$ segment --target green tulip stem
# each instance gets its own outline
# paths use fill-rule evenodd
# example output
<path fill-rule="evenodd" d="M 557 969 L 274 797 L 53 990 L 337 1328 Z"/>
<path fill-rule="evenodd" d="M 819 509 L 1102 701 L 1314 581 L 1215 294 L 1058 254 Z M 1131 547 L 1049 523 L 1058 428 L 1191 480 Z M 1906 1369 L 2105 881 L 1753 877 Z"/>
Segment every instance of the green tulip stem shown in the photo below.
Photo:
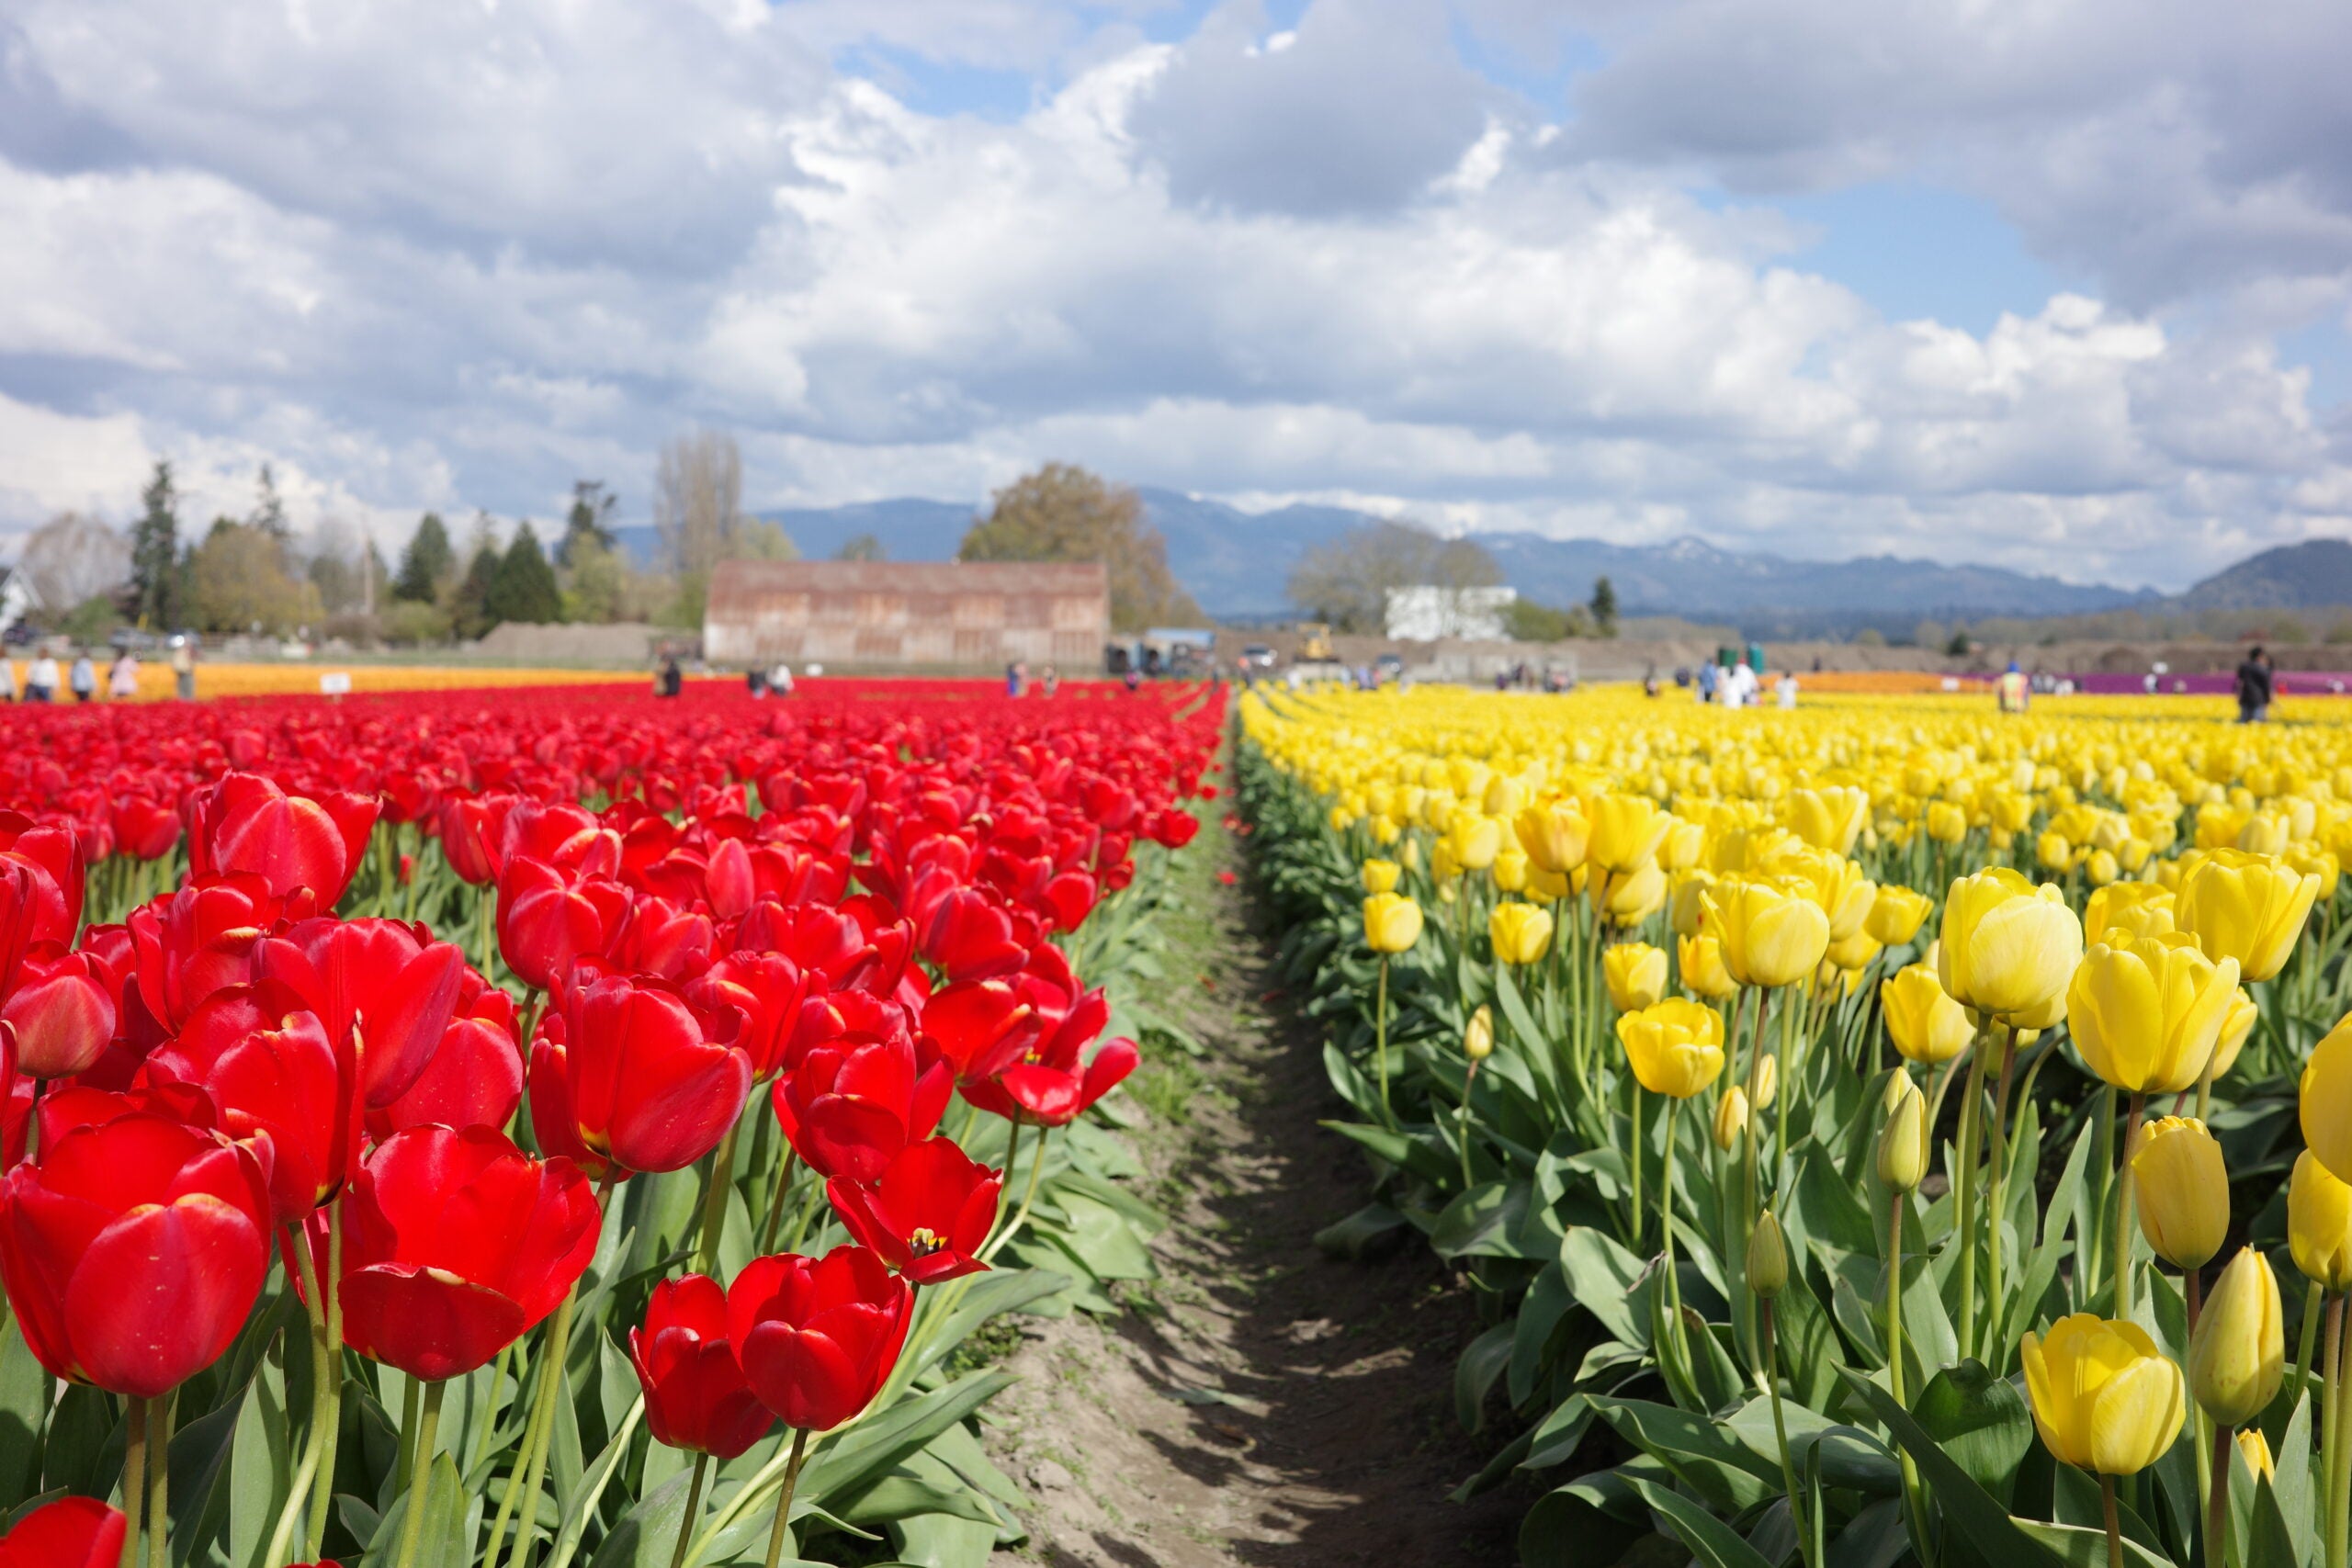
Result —
<path fill-rule="evenodd" d="M 1761 1321 L 1764 1348 L 1765 1381 L 1770 1402 L 1783 1483 L 1789 1500 L 1792 1520 L 1797 1539 L 1800 1556 L 1806 1568 L 1817 1568 L 1815 1558 L 1787 1435 L 1781 1395 L 1773 1306 L 1770 1299 L 1761 1302 Z"/>
<path fill-rule="evenodd" d="M 1458 1143 L 1464 1192 L 1475 1185 L 1470 1149 L 1471 1097 L 1477 1066 L 1476 1060 L 1470 1060 L 1465 1070 L 1462 1102 L 1457 1116 Z"/>
<path fill-rule="evenodd" d="M 404 1438 L 413 1439 L 403 1444 L 409 1477 L 397 1568 L 413 1568 L 424 1532 L 423 1527 L 431 1488 L 433 1459 L 437 1444 L 439 1417 L 447 1382 L 435 1381 L 425 1386 L 420 1406 L 411 1409 L 415 1420 L 404 1423 Z"/>
<path fill-rule="evenodd" d="M 293 1261 L 301 1297 L 311 1320 L 313 1386 L 312 1417 L 302 1453 L 264 1561 L 267 1568 L 275 1568 L 291 1556 L 296 1529 L 304 1517 L 320 1459 L 324 1432 L 319 1414 L 319 1399 L 327 1380 L 324 1305 L 317 1282 L 310 1242 L 300 1225 L 289 1226 L 287 1254 Z"/>
<path fill-rule="evenodd" d="M 1901 1300 L 1903 1221 L 1907 1194 L 1896 1191 L 1891 1198 L 1887 1257 L 1886 1316 L 1889 1392 L 1895 1403 L 1906 1409 L 1904 1333 Z M 1916 1551 L 1923 1562 L 1931 1562 L 1928 1545 L 1928 1518 L 1923 1490 L 1914 1461 L 1907 1448 L 1900 1450 L 1900 1463 L 1911 1535 Z"/>
<path fill-rule="evenodd" d="M 1631 1136 L 1628 1156 L 1631 1167 L 1631 1234 L 1628 1244 L 1638 1250 L 1643 1225 L 1643 1175 L 1644 1166 L 1643 1091 L 1637 1078 L 1631 1083 Z"/>
<path fill-rule="evenodd" d="M 715 1154 L 703 1204 L 701 1234 L 695 1261 L 695 1272 L 714 1277 L 732 1182 L 738 1135 L 741 1120 L 739 1114 L 721 1138 Z"/>
<path fill-rule="evenodd" d="M 514 1370 L 516 1346 L 510 1343 L 491 1363 L 491 1378 L 480 1419 L 475 1422 L 473 1437 L 464 1462 L 464 1474 L 472 1475 L 487 1456 L 486 1447 L 490 1437 L 497 1423 L 499 1400 L 503 1383 L 509 1375 L 516 1375 Z"/>
<path fill-rule="evenodd" d="M 2346 1568 L 2348 1526 L 2352 1526 L 2352 1442 L 2347 1442 L 2346 1410 L 2345 1297 L 2337 1295 L 2329 1303 L 2324 1328 L 2328 1406 L 2324 1418 L 2325 1551 L 2323 1568 Z"/>
<path fill-rule="evenodd" d="M 1956 1221 L 1953 1232 L 1954 1245 L 1959 1246 L 1960 1301 L 1958 1344 L 1965 1348 L 1976 1345 L 1976 1248 L 1974 1226 L 1975 1168 L 1980 1124 L 1986 1037 L 1980 1035 L 1971 1047 L 1969 1071 L 1965 1082 L 1958 1132 L 1958 1145 L 1951 1182 L 1956 1192 Z"/>
<path fill-rule="evenodd" d="M 1389 1096 L 1386 1039 L 1387 1030 L 1388 955 L 1384 953 L 1379 958 L 1375 1022 L 1375 1052 L 1377 1077 L 1384 1124 L 1394 1130 L 1396 1123 Z"/>
<path fill-rule="evenodd" d="M 494 942 L 493 918 L 495 898 L 493 888 L 481 888 L 477 892 L 475 945 L 480 971 L 484 978 L 492 977 L 496 952 Z"/>
<path fill-rule="evenodd" d="M 787 1149 L 767 1204 L 759 1244 L 759 1254 L 765 1255 L 773 1252 L 785 1202 L 798 1159 L 797 1151 Z"/>
<path fill-rule="evenodd" d="M 328 1262 L 325 1279 L 316 1281 L 314 1298 L 323 1303 L 323 1338 L 317 1361 L 318 1375 L 312 1418 L 318 1462 L 312 1477 L 313 1487 L 304 1555 L 318 1559 L 332 1506 L 340 1427 L 343 1361 L 343 1314 L 340 1292 L 344 1249 L 343 1201 L 340 1194 L 328 1208 Z M 297 1247 L 298 1258 L 308 1252 L 307 1247 Z"/>
<path fill-rule="evenodd" d="M 134 1399 L 128 1404 L 125 1417 L 125 1458 L 121 1486 L 126 1526 L 119 1568 L 139 1568 L 139 1540 L 142 1523 L 146 1482 L 147 1438 L 146 1401 Z"/>
<path fill-rule="evenodd" d="M 1687 1334 L 1683 1323 L 1675 1256 L 1674 1205 L 1677 1116 L 1680 1101 L 1668 1096 L 1665 1100 L 1664 1154 L 1658 1200 L 1661 1212 L 1662 1243 L 1665 1271 L 1664 1280 L 1671 1311 L 1671 1326 L 1677 1352 L 1687 1376 L 1690 1362 Z"/>
<path fill-rule="evenodd" d="M 2123 1551 L 2118 1507 L 2115 1477 L 2103 1473 L 2099 1476 L 2102 1497 L 2102 1505 L 2109 1568 L 2127 1568 Z"/>
<path fill-rule="evenodd" d="M 2117 1184 L 2117 1200 L 2115 1211 L 2113 1307 L 2111 1317 L 2127 1320 L 2132 1314 L 2132 1298 L 2131 1259 L 2136 1220 L 2132 1157 L 2145 1106 L 2145 1095 L 2134 1092 L 2131 1097 Z"/>
<path fill-rule="evenodd" d="M 399 1450 L 394 1491 L 396 1495 L 407 1491 L 413 1483 L 414 1456 L 413 1439 L 418 1426 L 423 1391 L 423 1382 L 413 1376 L 403 1375 L 404 1388 L 401 1427 L 401 1441 Z"/>
<path fill-rule="evenodd" d="M 2308 1284 L 2303 1308 L 2298 1351 L 2291 1387 L 2297 1399 L 2308 1397 L 2310 1391 L 2309 1376 L 2317 1338 L 2318 1325 L 2323 1314 L 2324 1288 L 2319 1280 L 2310 1280 Z"/>
<path fill-rule="evenodd" d="M 577 1291 L 566 1294 L 555 1314 L 540 1370 L 540 1381 L 522 1443 L 490 1542 L 490 1562 L 497 1559 L 510 1506 L 516 1510 L 516 1530 L 508 1563 L 515 1568 L 526 1561 L 538 1510 L 540 1488 L 551 1439 L 556 1401 L 561 1397 L 566 1378 L 564 1368 Z"/>
<path fill-rule="evenodd" d="M 1742 1222 L 1752 1227 L 1759 1212 L 1758 1157 L 1762 1114 L 1755 1103 L 1760 1084 L 1763 1037 L 1769 996 L 1758 987 L 1754 989 L 1755 1013 L 1749 1056 L 1747 1092 L 1750 1111 L 1750 1124 L 1743 1140 Z M 1743 1260 L 1736 1287 L 1741 1342 L 1748 1354 L 1750 1368 L 1762 1367 L 1756 1315 L 1757 1300 L 1747 1284 Z"/>
<path fill-rule="evenodd" d="M 2229 1508 L 2230 1455 L 2233 1443 L 2233 1428 L 2227 1425 L 2215 1426 L 2211 1451 L 2210 1478 L 2210 1497 L 2206 1511 L 2206 1562 L 2219 1568 L 2226 1562 L 2227 1524 Z"/>
<path fill-rule="evenodd" d="M 694 1467 L 687 1501 L 681 1517 L 670 1568 L 684 1568 L 694 1527 L 698 1517 L 710 1455 L 707 1452 L 697 1452 Z"/>
<path fill-rule="evenodd" d="M 2098 1190 L 2094 1211 L 2102 1225 L 2111 1212 L 2109 1201 L 2115 1168 L 2116 1089 L 2110 1085 L 2102 1085 L 2098 1097 L 2099 1143 L 2098 1153 Z M 2086 1276 L 2078 1286 L 2077 1301 L 2085 1309 L 2098 1299 L 2104 1282 L 2097 1278 L 2104 1261 L 2104 1251 L 2095 1245 L 2083 1247 Z"/>
<path fill-rule="evenodd" d="M 769 1546 L 765 1561 L 766 1568 L 777 1568 L 782 1560 L 782 1551 L 789 1533 L 790 1508 L 804 1460 L 808 1436 L 807 1429 L 796 1429 L 790 1455 L 777 1500 Z"/>
<path fill-rule="evenodd" d="M 1996 1372 L 2005 1370 L 2006 1357 L 1999 1344 L 2003 1310 L 2004 1217 L 2006 1211 L 2007 1144 L 2006 1124 L 2016 1066 L 2015 1028 L 2004 1025 L 1995 1110 L 1987 1140 L 1991 1172 L 1987 1201 L 1987 1263 L 1986 1282 L 1987 1334 L 1993 1343 L 1984 1347 L 1984 1358 Z"/>
<path fill-rule="evenodd" d="M 169 1568 L 169 1510 L 168 1506 L 169 1448 L 172 1435 L 174 1394 L 169 1393 L 145 1401 L 149 1431 L 148 1498 L 146 1511 L 147 1555 L 149 1568 Z"/>
<path fill-rule="evenodd" d="M 1012 1120 L 1007 1161 L 1002 1179 L 1000 1183 L 1000 1199 L 996 1223 L 1001 1226 L 1010 1203 L 1016 1172 L 1023 1132 L 1025 1124 L 1024 1119 L 1017 1112 Z M 1043 1127 L 1040 1131 L 1040 1147 L 1033 1156 L 1033 1166 L 1039 1162 L 1037 1156 L 1042 1155 Z"/>
<path fill-rule="evenodd" d="M 1023 1194 L 1019 1206 L 1005 1227 L 984 1248 L 979 1256 L 982 1262 L 991 1261 L 1018 1231 L 1030 1213 L 1038 1188 L 1040 1177 L 1046 1157 L 1048 1129 L 1041 1126 L 1033 1154 Z"/>
<path fill-rule="evenodd" d="M 1784 1002 L 1778 1050 L 1775 1092 L 1778 1103 L 1775 1142 L 1775 1168 L 1774 1189 L 1777 1202 L 1783 1203 L 1791 1178 L 1787 1168 L 1789 1150 L 1791 1108 L 1797 1097 L 1792 1076 L 1792 1049 L 1800 1001 L 1792 993 Z M 1760 1118 L 1763 1107 L 1752 1106 L 1753 1112 Z"/>

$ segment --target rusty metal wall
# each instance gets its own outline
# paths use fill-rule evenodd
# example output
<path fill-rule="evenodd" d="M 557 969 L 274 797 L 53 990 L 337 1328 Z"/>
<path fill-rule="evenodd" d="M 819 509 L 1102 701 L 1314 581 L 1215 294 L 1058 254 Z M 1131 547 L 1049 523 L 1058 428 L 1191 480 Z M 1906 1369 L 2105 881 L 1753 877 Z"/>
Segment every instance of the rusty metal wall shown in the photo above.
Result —
<path fill-rule="evenodd" d="M 1107 573 L 1100 563 L 762 562 L 728 562 L 713 571 L 703 637 L 705 657 L 713 664 L 746 668 L 782 660 L 821 663 L 829 669 L 996 670 L 1015 660 L 1069 671 L 1100 669 L 1109 631 Z"/>

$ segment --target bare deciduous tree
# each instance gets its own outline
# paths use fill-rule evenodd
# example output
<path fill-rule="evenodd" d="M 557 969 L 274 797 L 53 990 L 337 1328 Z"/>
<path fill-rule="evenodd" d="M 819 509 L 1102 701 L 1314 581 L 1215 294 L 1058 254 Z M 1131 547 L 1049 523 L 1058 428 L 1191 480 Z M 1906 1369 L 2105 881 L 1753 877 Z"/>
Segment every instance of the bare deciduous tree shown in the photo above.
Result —
<path fill-rule="evenodd" d="M 61 513 L 29 536 L 20 556 L 20 567 L 46 609 L 60 615 L 90 599 L 122 587 L 130 579 L 130 548 L 119 534 L 98 519 L 78 512 Z"/>
<path fill-rule="evenodd" d="M 655 519 L 667 567 L 684 576 L 706 576 L 714 565 L 729 558 L 741 528 L 741 457 L 732 435 L 706 430 L 674 438 L 663 446 L 658 463 L 655 489 Z"/>
<path fill-rule="evenodd" d="M 1383 521 L 1354 528 L 1337 539 L 1309 548 L 1293 570 L 1286 585 L 1292 602 L 1343 631 L 1376 633 L 1385 628 L 1388 592 L 1408 587 L 1431 586 L 1453 591 L 1499 584 L 1503 577 L 1491 553 L 1469 539 L 1446 539 L 1410 522 Z"/>

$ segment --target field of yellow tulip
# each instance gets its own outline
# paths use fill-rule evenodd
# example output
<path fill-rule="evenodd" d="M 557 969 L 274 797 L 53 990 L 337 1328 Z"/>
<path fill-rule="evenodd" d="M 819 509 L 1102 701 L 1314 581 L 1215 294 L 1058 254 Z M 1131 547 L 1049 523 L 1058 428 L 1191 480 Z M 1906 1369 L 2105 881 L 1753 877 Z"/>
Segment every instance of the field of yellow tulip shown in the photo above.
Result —
<path fill-rule="evenodd" d="M 1510 1439 L 1459 1493 L 1529 1486 L 1521 1560 L 1539 1568 L 1697 1561 L 1713 1568 L 2073 1564 L 2344 1568 L 2352 1534 L 2352 976 L 2339 864 L 2352 851 L 2352 728 L 2318 703 L 2256 728 L 2184 699 L 2076 699 L 2004 717 L 1984 698 L 1862 695 L 1748 714 L 1607 690 L 1559 697 L 1421 691 L 1253 693 L 1239 706 L 1238 790 L 1285 932 L 1286 977 L 1332 1027 L 1325 1063 L 1375 1178 L 1372 1202 L 1317 1238 L 1344 1256 L 1414 1233 L 1476 1283 L 1491 1321 L 1457 1366 L 1456 1414 Z"/>

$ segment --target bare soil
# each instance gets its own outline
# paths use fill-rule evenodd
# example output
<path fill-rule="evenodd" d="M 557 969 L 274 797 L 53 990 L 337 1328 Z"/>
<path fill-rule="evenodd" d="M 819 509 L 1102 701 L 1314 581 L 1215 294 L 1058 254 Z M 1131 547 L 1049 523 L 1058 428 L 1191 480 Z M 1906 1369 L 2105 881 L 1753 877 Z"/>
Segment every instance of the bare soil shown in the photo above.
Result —
<path fill-rule="evenodd" d="M 1351 1145 L 1317 1124 L 1341 1111 L 1324 1077 L 1317 1026 L 1287 1013 L 1270 964 L 1272 942 L 1241 883 L 1224 885 L 1212 873 L 1242 864 L 1231 834 L 1204 832 L 1183 876 L 1189 906 L 1171 924 L 1168 1008 L 1208 1049 L 1197 1063 L 1161 1044 L 1129 1099 L 1168 1110 L 1136 1138 L 1170 1225 L 1154 1246 L 1160 1279 L 1124 1293 L 1129 1310 L 1115 1319 L 1021 1320 L 1023 1340 L 1003 1363 L 1022 1379 L 990 1408 L 993 1456 L 1031 1493 L 1030 1540 L 996 1563 L 1047 1562 L 1060 1568 L 1221 1568 L 1225 1565 L 1506 1565 L 1516 1562 L 1515 1526 L 1534 1494 L 1516 1485 L 1457 1505 L 1447 1495 L 1500 1446 L 1504 1435 L 1464 1433 L 1453 1410 L 1453 1361 L 1481 1328 L 1473 1297 L 1415 1238 L 1387 1260 L 1359 1264 L 1324 1258 L 1312 1236 L 1368 1200 L 1368 1168 Z"/>

